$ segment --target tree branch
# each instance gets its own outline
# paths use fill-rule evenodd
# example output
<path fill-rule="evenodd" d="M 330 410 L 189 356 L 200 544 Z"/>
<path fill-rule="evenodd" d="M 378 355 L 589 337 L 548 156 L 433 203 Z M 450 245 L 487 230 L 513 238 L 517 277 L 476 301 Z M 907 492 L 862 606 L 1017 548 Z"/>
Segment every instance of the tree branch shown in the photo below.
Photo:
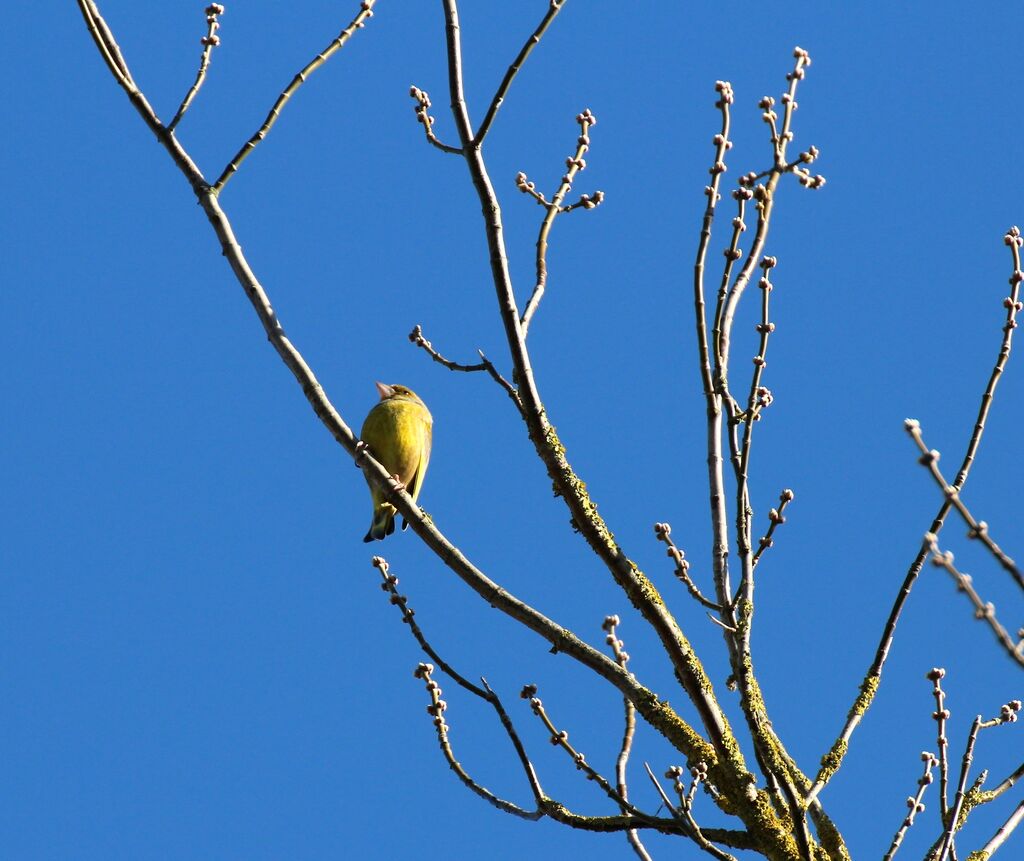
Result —
<path fill-rule="evenodd" d="M 207 73 L 213 48 L 220 44 L 220 38 L 215 34 L 220 25 L 218 16 L 224 13 L 225 7 L 218 3 L 214 3 L 206 8 L 207 34 L 200 40 L 203 47 L 199 67 L 195 81 L 183 99 L 174 117 L 167 126 L 168 133 L 173 131 L 185 114 L 202 85 Z"/>
<path fill-rule="evenodd" d="M 517 56 L 506 72 L 492 100 L 484 119 L 473 138 L 473 145 L 477 147 L 481 146 L 504 100 L 513 81 L 532 51 L 537 45 L 557 15 L 564 6 L 566 0 L 549 0 L 549 8 L 543 19 L 534 32 L 527 40 Z"/>
<path fill-rule="evenodd" d="M 838 769 L 848 749 L 850 738 L 873 701 L 881 680 L 881 675 L 889 653 L 900 616 L 931 549 L 929 542 L 924 541 L 910 566 L 895 599 L 870 667 L 862 680 L 858 694 L 848 713 L 846 721 L 830 751 L 821 758 L 822 766 L 808 795 L 808 801 L 814 800 Z M 994 399 L 995 392 L 1011 353 L 1013 333 L 1017 325 L 1016 315 L 1021 310 L 1020 285 L 1024 277 L 1021 267 L 1020 249 L 1024 242 L 1018 227 L 1012 226 L 1004 236 L 1004 244 L 1010 249 L 1013 269 L 1010 278 L 1011 294 L 1003 303 L 1006 310 L 1006 319 L 997 359 L 981 398 L 978 414 L 960 469 L 952 486 L 958 493 L 966 483 L 980 444 Z M 947 499 L 942 503 L 927 533 L 938 537 L 953 503 Z"/>
<path fill-rule="evenodd" d="M 565 450 L 549 420 L 538 392 L 519 317 L 506 255 L 501 210 L 480 149 L 473 141 L 473 132 L 464 92 L 459 20 L 456 0 L 443 0 L 446 28 L 449 87 L 453 115 L 469 172 L 483 210 L 493 280 L 515 371 L 514 378 L 524 405 L 525 419 L 532 442 L 573 517 L 577 527 L 633 603 L 654 628 L 671 659 L 680 680 L 699 713 L 718 755 L 714 759 L 730 758 L 734 774 L 744 770 L 738 748 L 724 743 L 727 736 L 731 737 L 728 722 L 711 693 L 712 686 L 692 648 L 651 583 L 617 545 L 581 481 L 566 459 Z"/>
<path fill-rule="evenodd" d="M 343 47 L 357 30 L 363 28 L 367 20 L 373 16 L 373 8 L 377 0 L 363 0 L 359 12 L 349 25 L 338 34 L 333 41 L 301 70 L 279 96 L 270 110 L 263 124 L 234 156 L 213 185 L 213 192 L 218 194 L 244 161 L 267 135 L 277 120 L 285 106 L 298 88 L 321 66 L 335 53 Z"/>

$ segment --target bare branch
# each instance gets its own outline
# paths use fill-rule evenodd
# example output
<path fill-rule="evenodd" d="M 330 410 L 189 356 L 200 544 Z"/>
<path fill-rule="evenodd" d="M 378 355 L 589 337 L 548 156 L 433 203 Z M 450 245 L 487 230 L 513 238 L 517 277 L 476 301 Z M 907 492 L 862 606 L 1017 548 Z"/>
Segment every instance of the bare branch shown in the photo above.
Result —
<path fill-rule="evenodd" d="M 796 811 L 801 822 L 794 822 L 793 838 L 801 842 L 799 850 L 805 858 L 811 850 L 803 822 L 803 806 L 790 798 L 795 792 L 788 775 L 795 766 L 773 729 L 755 675 L 751 644 L 753 604 L 753 559 L 750 498 L 744 449 L 749 447 L 749 424 L 746 442 L 741 444 L 738 427 L 745 414 L 729 391 L 730 331 L 739 302 L 757 264 L 774 264 L 773 258 L 762 258 L 770 226 L 775 189 L 783 174 L 791 170 L 784 157 L 792 135 L 790 124 L 796 87 L 810 61 L 807 51 L 796 48 L 794 70 L 787 75 L 786 111 L 782 133 L 773 125 L 773 167 L 766 184 L 755 184 L 748 175 L 734 195 L 738 205 L 731 242 L 725 253 L 725 265 L 714 316 L 709 359 L 711 363 L 710 388 L 705 381 L 708 423 L 708 460 L 716 598 L 724 610 L 723 627 L 731 665 L 741 696 L 741 705 L 760 766 L 777 803 Z M 727 435 L 735 481 L 735 530 L 742 573 L 737 594 L 733 596 L 728 565 L 729 545 L 723 465 L 723 419 L 728 421 Z M 733 264 L 744 256 L 738 244 L 746 228 L 744 217 L 746 203 L 753 199 L 757 209 L 757 225 L 746 262 L 734 277 Z M 755 372 L 754 397 L 745 415 L 750 417 L 770 402 L 770 392 L 763 391 Z M 762 301 L 762 351 L 771 330 L 767 322 L 767 288 Z M 732 101 L 731 87 L 721 82 L 716 86 L 725 101 Z M 698 312 L 703 316 L 703 283 L 696 284 Z M 711 229 L 706 215 L 698 261 L 702 263 L 706 232 Z M 710 169 L 714 178 L 725 170 L 724 162 L 718 162 Z M 725 151 L 725 138 L 716 138 L 721 153 Z M 803 777 L 796 768 L 798 785 Z M 763 355 L 754 361 L 763 363 Z"/>
<path fill-rule="evenodd" d="M 980 540 L 983 544 L 1020 587 L 1024 590 L 1024 576 L 1015 563 L 990 537 L 987 524 L 983 521 L 977 521 L 963 502 L 957 489 L 947 483 L 938 465 L 940 453 L 927 447 L 920 429 L 920 423 L 909 418 L 905 423 L 905 429 L 912 438 L 922 453 L 919 462 L 926 467 L 948 500 L 961 516 L 968 526 L 968 538 Z"/>
<path fill-rule="evenodd" d="M 850 709 L 845 723 L 831 749 L 822 759 L 822 766 L 808 795 L 808 801 L 813 801 L 838 769 L 848 748 L 850 739 L 871 704 L 879 686 L 882 672 L 889 653 L 900 616 L 931 549 L 929 541 L 924 541 L 909 568 L 895 599 L 871 664 L 861 683 L 859 692 Z M 1011 353 L 1013 333 L 1017 327 L 1016 315 L 1021 310 L 1020 285 L 1024 277 L 1021 267 L 1020 249 L 1024 242 L 1018 227 L 1012 226 L 1003 237 L 1005 245 L 1010 249 L 1013 267 L 1010 278 L 1011 294 L 1003 303 L 1006 310 L 1006 319 L 1002 329 L 1003 333 L 996 362 L 982 395 L 973 431 L 953 487 L 959 492 L 966 483 L 980 444 L 994 399 L 995 392 Z M 947 499 L 942 503 L 929 529 L 929 534 L 939 536 L 953 503 Z"/>
<path fill-rule="evenodd" d="M 975 619 L 987 622 L 997 640 L 1009 656 L 1020 665 L 1024 667 L 1024 636 L 1020 636 L 1016 642 L 996 617 L 994 604 L 984 602 L 974 586 L 972 578 L 954 565 L 954 557 L 951 551 L 942 552 L 934 535 L 928 534 L 925 539 L 930 541 L 933 564 L 946 570 L 957 585 L 958 590 L 964 592 L 968 597 L 975 609 Z"/>
<path fill-rule="evenodd" d="M 461 364 L 447 359 L 434 349 L 430 341 L 424 337 L 421 326 L 417 324 L 408 336 L 411 343 L 427 352 L 434 361 L 453 371 L 470 372 L 485 371 L 505 390 L 521 414 L 523 409 L 521 400 L 515 387 L 502 376 L 482 351 L 478 351 L 482 362 L 472 365 Z"/>
<path fill-rule="evenodd" d="M 1024 801 L 1021 801 L 1005 822 L 982 848 L 978 853 L 981 858 L 988 859 L 997 851 L 1009 837 L 1015 829 L 1024 819 Z"/>
<path fill-rule="evenodd" d="M 735 857 L 714 845 L 709 839 L 697 826 L 689 810 L 675 807 L 669 799 L 654 774 L 649 764 L 645 762 L 645 768 L 649 777 L 659 794 L 666 808 L 679 820 L 686 823 L 686 832 L 702 849 L 721 861 L 738 861 Z M 666 776 L 672 779 L 675 774 L 675 769 L 670 769 Z M 734 843 L 730 843 L 737 848 L 741 848 Z"/>
<path fill-rule="evenodd" d="M 792 116 L 797 104 L 795 98 L 798 84 L 804 77 L 811 60 L 809 54 L 801 48 L 796 48 L 794 52 L 796 63 L 792 72 L 787 75 L 789 83 L 788 92 L 781 97 L 785 106 L 782 132 L 777 133 L 772 123 L 775 164 L 768 176 L 768 183 L 754 185 L 752 189 L 758 208 L 758 224 L 747 260 L 736 279 L 732 283 L 723 308 L 717 342 L 720 379 L 724 382 L 727 377 L 732 325 L 737 308 L 744 291 L 751 279 L 755 265 L 763 254 L 771 219 L 775 190 L 781 177 L 792 169 L 786 162 L 786 152 L 793 135 L 791 129 Z M 767 97 L 761 103 L 765 111 L 762 117 L 774 124 L 775 113 L 771 109 L 772 100 Z"/>
<path fill-rule="evenodd" d="M 769 510 L 769 527 L 764 536 L 759 539 L 758 547 L 752 558 L 752 565 L 756 567 L 764 551 L 773 546 L 773 536 L 776 528 L 786 522 L 784 514 L 785 509 L 795 497 L 794 491 L 786 488 L 779 496 L 780 503 L 777 509 L 773 508 Z"/>
<path fill-rule="evenodd" d="M 552 644 L 555 650 L 579 660 L 630 698 L 638 710 L 651 725 L 683 753 L 716 762 L 715 752 L 701 736 L 652 692 L 642 686 L 614 662 L 496 584 L 480 571 L 445 537 L 405 491 L 397 489 L 387 471 L 358 445 L 359 440 L 337 411 L 300 352 L 287 337 L 265 291 L 252 270 L 213 189 L 205 181 L 202 174 L 174 136 L 167 133 L 150 105 L 127 73 L 119 70 L 120 53 L 93 0 L 79 0 L 80 8 L 100 52 L 145 123 L 151 128 L 192 187 L 220 242 L 223 253 L 258 316 L 270 342 L 293 375 L 320 421 L 373 482 L 431 550 L 487 603 L 514 618 Z M 602 828 L 625 830 L 612 823 L 596 823 Z M 563 815 L 561 807 L 547 812 L 555 819 Z"/>
<path fill-rule="evenodd" d="M 339 33 L 336 38 L 298 73 L 280 95 L 270 110 L 263 124 L 233 157 L 212 187 L 215 194 L 219 193 L 243 162 L 266 136 L 277 120 L 281 112 L 297 89 L 321 66 L 335 53 L 344 46 L 356 31 L 364 27 L 366 22 L 373 14 L 373 8 L 377 0 L 362 0 L 359 12 L 349 25 Z"/>
<path fill-rule="evenodd" d="M 693 598 L 706 608 L 716 614 L 721 614 L 723 610 L 722 606 L 706 598 L 693 581 L 689 574 L 689 563 L 685 558 L 684 552 L 677 547 L 671 538 L 671 526 L 667 523 L 656 523 L 653 528 L 657 539 L 667 545 L 667 554 L 675 564 L 674 574 L 687 588 Z M 722 624 L 721 620 L 715 620 Z"/>
<path fill-rule="evenodd" d="M 725 155 L 733 144 L 728 138 L 730 130 L 730 106 L 735 99 L 729 82 L 718 81 L 715 86 L 719 96 L 716 106 L 722 115 L 721 131 L 712 138 L 716 148 L 714 164 L 710 170 L 711 183 L 703 189 L 707 200 L 694 267 L 694 288 L 695 314 L 699 355 L 699 363 L 705 397 L 713 400 L 714 393 L 708 337 L 704 291 L 704 275 L 707 252 L 710 243 L 716 207 L 720 199 L 719 189 L 722 175 L 726 170 Z M 738 232 L 734 237 L 734 244 L 738 239 Z"/>
<path fill-rule="evenodd" d="M 1013 786 L 1024 776 L 1024 763 L 1021 763 L 1017 768 L 992 791 L 993 796 L 1001 795 Z"/>
<path fill-rule="evenodd" d="M 945 695 L 940 682 L 945 675 L 945 670 L 941 668 L 934 668 L 928 672 L 927 678 L 933 682 L 933 693 L 936 703 L 936 709 L 932 716 L 937 725 L 937 735 L 938 763 L 940 767 L 940 805 L 941 819 L 943 822 L 948 814 L 948 783 L 949 769 L 948 748 L 949 742 L 946 733 L 946 727 L 950 712 L 945 707 Z"/>
<path fill-rule="evenodd" d="M 572 468 L 538 392 L 516 302 L 506 252 L 500 207 L 480 148 L 473 145 L 473 132 L 464 92 L 461 41 L 457 0 L 443 0 L 445 14 L 450 102 L 470 175 L 481 205 L 487 239 L 492 276 L 515 372 L 514 376 L 524 407 L 524 418 L 534 447 L 572 515 L 573 522 L 619 585 L 656 631 L 688 696 L 695 705 L 716 752 L 714 767 L 729 760 L 729 769 L 743 770 L 738 746 L 726 744 L 726 737 L 732 737 L 728 722 L 714 696 L 710 680 L 675 619 L 669 613 L 655 587 L 619 547 L 580 478 Z"/>
<path fill-rule="evenodd" d="M 135 88 L 135 83 L 118 45 L 105 21 L 102 17 L 94 0 L 78 0 L 78 5 L 92 37 L 104 61 L 117 81 L 130 94 Z"/>
<path fill-rule="evenodd" d="M 644 815 L 628 802 L 617 789 L 592 766 L 587 762 L 584 754 L 576 749 L 568 740 L 569 732 L 558 729 L 553 723 L 547 713 L 540 698 L 536 696 L 538 686 L 530 684 L 524 687 L 520 694 L 521 698 L 528 699 L 532 711 L 541 721 L 550 734 L 550 744 L 560 747 L 571 757 L 577 769 L 583 772 L 588 780 L 594 781 L 605 793 L 613 801 L 624 811 L 632 815 Z"/>
<path fill-rule="evenodd" d="M 636 727 L 635 708 L 628 699 L 623 698 L 624 718 L 624 731 L 619 753 L 616 762 L 616 789 L 623 799 L 628 800 L 627 767 Z M 616 660 L 621 667 L 625 670 L 630 657 L 624 649 L 624 643 L 618 637 L 617 630 L 620 620 L 616 614 L 606 617 L 602 626 L 606 633 L 606 643 L 611 647 Z M 652 861 L 636 830 L 626 832 L 627 840 L 637 856 L 644 861 Z"/>
<path fill-rule="evenodd" d="M 908 814 L 895 834 L 892 843 L 881 861 L 891 861 L 898 850 L 908 830 L 914 824 L 915 816 L 924 811 L 923 797 L 928 786 L 934 781 L 931 771 L 937 761 L 933 753 L 922 751 L 921 758 L 924 763 L 924 772 L 917 782 L 918 788 L 917 792 L 914 796 L 907 799 Z"/>
<path fill-rule="evenodd" d="M 437 138 L 433 130 L 435 118 L 429 114 L 431 103 L 428 93 L 412 85 L 410 89 L 410 95 L 417 103 L 415 110 L 418 122 L 423 126 L 426 138 L 429 143 L 444 152 L 451 154 L 463 155 L 463 150 L 459 147 L 454 147 L 444 143 Z"/>
<path fill-rule="evenodd" d="M 980 731 L 1005 724 L 1016 722 L 1022 707 L 1021 701 L 1015 700 L 1001 707 L 1000 715 L 985 721 L 980 715 L 976 716 L 969 732 L 962 759 L 961 768 L 956 794 L 947 819 L 943 820 L 945 824 L 941 845 L 936 861 L 946 861 L 953 847 L 954 835 L 965 823 L 967 814 L 971 808 L 992 799 L 996 795 L 980 796 L 980 787 L 985 777 L 986 771 L 979 777 L 970 793 L 965 790 L 970 769 L 973 759 L 973 751 Z M 967 802 L 968 794 L 973 796 L 971 803 Z"/>
<path fill-rule="evenodd" d="M 448 704 L 441 698 L 442 690 L 432 677 L 434 666 L 428 663 L 420 663 L 414 674 L 416 678 L 423 680 L 431 699 L 427 710 L 432 716 L 440 748 L 451 769 L 466 786 L 477 795 L 500 810 L 523 819 L 532 820 L 540 819 L 544 814 L 542 807 L 532 811 L 523 809 L 514 803 L 500 798 L 473 779 L 454 756 L 449 737 L 449 728 L 443 716 Z"/>
<path fill-rule="evenodd" d="M 521 172 L 516 176 L 516 184 L 520 191 L 529 195 L 539 204 L 545 207 L 547 211 L 540 228 L 536 245 L 536 284 L 521 319 L 522 338 L 526 338 L 531 320 L 544 294 L 547 281 L 547 271 L 546 256 L 550 232 L 557 214 L 570 212 L 577 208 L 593 209 L 603 202 L 604 193 L 598 190 L 592 195 L 583 194 L 579 201 L 570 205 L 564 205 L 564 200 L 571 188 L 577 173 L 585 169 L 586 163 L 584 157 L 590 146 L 589 130 L 598 123 L 588 107 L 575 118 L 581 129 L 575 153 L 566 159 L 567 170 L 560 180 L 560 184 L 549 203 L 543 194 L 537 191 L 533 182 L 528 181 L 526 174 Z"/>
<path fill-rule="evenodd" d="M 479 147 L 483 142 L 503 102 L 514 79 L 532 51 L 540 41 L 544 34 L 564 5 L 567 0 L 549 0 L 549 9 L 535 31 L 528 39 L 513 62 L 508 69 L 493 98 L 484 119 L 473 138 L 473 145 Z"/>
<path fill-rule="evenodd" d="M 220 44 L 220 38 L 215 34 L 220 25 L 218 16 L 224 13 L 225 7 L 217 2 L 206 7 L 207 34 L 200 40 L 203 47 L 196 79 L 181 103 L 173 119 L 167 126 L 168 132 L 172 132 L 183 117 L 205 80 L 213 49 Z"/>

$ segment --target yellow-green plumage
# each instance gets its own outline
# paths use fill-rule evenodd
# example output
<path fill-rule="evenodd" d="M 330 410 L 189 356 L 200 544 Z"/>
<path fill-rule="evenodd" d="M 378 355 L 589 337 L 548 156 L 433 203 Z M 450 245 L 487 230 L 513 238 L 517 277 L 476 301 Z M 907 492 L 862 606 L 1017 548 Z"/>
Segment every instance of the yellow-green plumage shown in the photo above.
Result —
<path fill-rule="evenodd" d="M 367 444 L 370 453 L 389 473 L 400 481 L 414 500 L 418 497 L 428 465 L 432 440 L 432 417 L 421 399 L 405 386 L 384 384 L 377 382 L 377 386 L 381 399 L 371 410 L 363 424 L 360 438 Z M 374 506 L 372 524 L 363 541 L 382 540 L 394 531 L 394 520 L 397 512 L 393 505 L 385 501 L 380 490 L 368 481 Z"/>

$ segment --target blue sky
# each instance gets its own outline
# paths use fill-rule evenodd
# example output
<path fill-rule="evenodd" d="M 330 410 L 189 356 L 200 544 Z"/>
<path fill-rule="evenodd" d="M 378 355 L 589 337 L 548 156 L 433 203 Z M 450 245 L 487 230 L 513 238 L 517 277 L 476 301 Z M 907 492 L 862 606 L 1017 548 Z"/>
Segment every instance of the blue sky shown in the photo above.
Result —
<path fill-rule="evenodd" d="M 529 681 L 592 762 L 612 771 L 621 705 L 611 693 L 477 600 L 407 532 L 369 550 L 361 541 L 371 513 L 363 479 L 318 422 L 262 333 L 188 188 L 104 68 L 72 3 L 41 21 L 38 7 L 15 4 L 1 38 L 10 68 L 4 153 L 8 202 L 0 216 L 0 300 L 6 325 L 2 437 L 0 845 L 14 859 L 421 857 L 631 857 L 623 840 L 508 819 L 471 796 L 443 765 L 412 669 L 422 657 L 378 586 L 370 552 L 384 551 L 434 644 L 469 677 L 484 675 L 505 698 L 550 792 L 583 812 L 612 812 L 559 754 L 516 693 Z M 550 192 L 577 137 L 574 115 L 587 106 L 599 117 L 577 191 L 604 190 L 604 206 L 558 219 L 549 255 L 550 287 L 529 335 L 539 388 L 570 456 L 623 547 L 660 586 L 732 708 L 720 635 L 674 581 L 650 525 L 666 519 L 704 584 L 709 564 L 703 408 L 695 363 L 690 276 L 715 130 L 714 80 L 730 79 L 737 95 L 729 179 L 769 165 L 758 99 L 781 93 L 794 44 L 814 57 L 799 96 L 795 146 L 818 145 L 827 188 L 811 194 L 789 181 L 779 195 L 769 252 L 778 256 L 767 384 L 777 398 L 759 426 L 752 476 L 758 524 L 784 486 L 797 492 L 788 520 L 759 570 L 755 655 L 775 726 L 809 772 L 839 730 L 906 568 L 940 501 L 901 427 L 905 416 L 921 419 L 928 443 L 958 463 L 998 347 L 1010 262 L 1001 235 L 1023 219 L 1017 19 L 996 4 L 788 4 L 783 16 L 760 4 L 642 4 L 571 0 L 517 80 L 486 145 L 487 162 L 501 198 L 520 303 L 527 299 L 539 209 L 514 189 L 520 169 Z M 455 140 L 446 105 L 441 5 L 379 2 L 374 20 L 301 90 L 220 199 L 287 330 L 350 425 L 359 426 L 380 379 L 414 387 L 435 415 L 434 457 L 421 501 L 447 535 L 495 580 L 599 646 L 604 615 L 618 612 L 634 673 L 683 707 L 651 638 L 569 523 L 506 397 L 483 375 L 451 375 L 407 343 L 414 323 L 448 356 L 469 362 L 479 348 L 508 369 L 475 196 L 462 163 L 425 145 L 407 91 L 414 84 L 432 93 L 439 136 Z M 1022 694 L 1022 679 L 941 572 L 927 568 L 907 609 L 876 705 L 854 738 L 847 767 L 821 797 L 858 857 L 880 857 L 902 817 L 925 749 L 935 749 L 927 669 L 945 665 L 955 751 L 972 718 Z M 353 15 L 356 3 L 306 2 L 299 14 L 274 3 L 229 4 L 208 80 L 178 135 L 210 179 L 256 128 L 281 88 Z M 107 2 L 100 4 L 142 89 L 166 121 L 193 79 L 204 5 Z M 1024 387 L 1017 358 L 1006 373 L 965 500 L 1019 556 L 1019 443 Z M 467 93 L 476 119 L 545 3 L 463 3 Z M 525 803 L 529 794 L 494 718 L 443 681 L 458 758 L 490 788 Z M 1010 627 L 1020 625 L 1020 598 L 956 522 L 944 538 Z M 1019 763 L 1020 728 L 1005 726 L 982 737 L 976 761 L 998 780 Z M 640 763 L 662 770 L 680 757 L 642 734 L 634 758 L 634 797 L 656 807 Z M 918 858 L 935 833 L 935 795 L 902 852 Z M 750 310 L 738 323 L 737 369 L 756 351 Z M 1010 810 L 1003 804 L 960 847 L 976 848 Z M 651 837 L 655 858 L 679 850 Z"/>

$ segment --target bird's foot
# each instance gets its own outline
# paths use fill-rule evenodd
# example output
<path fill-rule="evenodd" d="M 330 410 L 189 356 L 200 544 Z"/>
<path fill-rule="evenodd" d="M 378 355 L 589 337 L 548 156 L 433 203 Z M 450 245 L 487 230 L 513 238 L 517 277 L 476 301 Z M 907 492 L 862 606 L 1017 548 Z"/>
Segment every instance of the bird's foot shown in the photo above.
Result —
<path fill-rule="evenodd" d="M 402 491 L 406 491 L 406 485 L 401 481 L 400 476 L 396 474 L 392 474 L 391 478 L 395 490 Z"/>
<path fill-rule="evenodd" d="M 362 468 L 365 462 L 365 457 L 368 450 L 368 446 L 363 440 L 357 440 L 355 445 L 354 464 L 356 468 Z"/>

